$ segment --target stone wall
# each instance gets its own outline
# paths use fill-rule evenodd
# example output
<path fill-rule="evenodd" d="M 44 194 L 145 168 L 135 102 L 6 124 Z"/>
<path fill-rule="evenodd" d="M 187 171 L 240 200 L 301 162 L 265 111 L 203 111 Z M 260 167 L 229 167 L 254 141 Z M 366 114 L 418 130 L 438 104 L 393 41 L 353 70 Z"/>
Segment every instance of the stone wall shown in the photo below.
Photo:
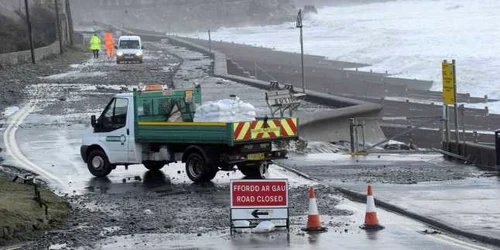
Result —
<path fill-rule="evenodd" d="M 31 53 L 30 49 L 25 51 L 21 51 L 9 53 L 0 54 L 0 68 L 3 68 L 9 66 L 26 63 L 31 63 L 32 59 L 31 58 Z M 52 44 L 48 46 L 35 49 L 35 58 L 36 62 L 55 55 L 59 54 L 59 42 L 57 41 Z"/>

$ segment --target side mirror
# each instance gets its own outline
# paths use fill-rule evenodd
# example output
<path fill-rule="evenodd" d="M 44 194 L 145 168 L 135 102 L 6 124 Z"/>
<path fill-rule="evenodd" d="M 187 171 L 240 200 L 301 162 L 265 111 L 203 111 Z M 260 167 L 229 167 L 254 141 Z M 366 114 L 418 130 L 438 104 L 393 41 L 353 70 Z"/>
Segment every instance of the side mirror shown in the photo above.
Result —
<path fill-rule="evenodd" d="M 144 49 L 144 46 L 141 46 L 141 49 Z"/>
<path fill-rule="evenodd" d="M 94 115 L 92 115 L 91 118 L 91 126 L 95 128 L 96 124 L 97 124 L 96 120 L 96 116 Z"/>
<path fill-rule="evenodd" d="M 114 48 L 117 49 L 118 49 L 118 46 L 115 45 Z"/>

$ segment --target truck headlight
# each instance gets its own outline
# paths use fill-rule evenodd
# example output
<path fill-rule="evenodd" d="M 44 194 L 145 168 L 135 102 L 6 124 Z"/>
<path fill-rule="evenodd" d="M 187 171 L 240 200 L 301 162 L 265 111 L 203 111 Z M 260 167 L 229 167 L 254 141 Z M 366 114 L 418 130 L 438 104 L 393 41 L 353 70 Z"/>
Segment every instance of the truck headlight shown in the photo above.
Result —
<path fill-rule="evenodd" d="M 137 53 L 136 51 L 136 56 L 140 57 L 141 56 L 144 54 L 140 51 L 138 51 Z"/>
<path fill-rule="evenodd" d="M 117 56 L 121 57 L 122 55 L 123 57 L 123 52 L 119 51 L 118 53 L 117 51 Z"/>

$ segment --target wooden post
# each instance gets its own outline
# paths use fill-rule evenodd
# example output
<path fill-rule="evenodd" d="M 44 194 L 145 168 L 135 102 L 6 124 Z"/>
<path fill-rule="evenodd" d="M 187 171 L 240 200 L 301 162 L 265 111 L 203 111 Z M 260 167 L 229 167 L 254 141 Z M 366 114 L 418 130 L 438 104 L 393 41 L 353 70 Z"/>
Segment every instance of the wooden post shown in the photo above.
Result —
<path fill-rule="evenodd" d="M 453 58 L 452 62 L 453 72 L 454 92 L 454 98 L 455 102 L 454 105 L 454 112 L 455 122 L 454 126 L 455 132 L 456 150 L 456 154 L 460 155 L 460 145 L 459 136 L 460 130 L 459 132 L 458 110 L 457 100 L 456 93 L 457 93 L 456 74 L 455 60 Z"/>
<path fill-rule="evenodd" d="M 462 150 L 463 156 L 466 156 L 465 150 L 466 146 L 466 137 L 465 120 L 465 107 L 463 104 L 461 105 L 460 106 L 461 119 L 462 133 L 462 137 L 463 141 Z"/>
<path fill-rule="evenodd" d="M 350 146 L 351 150 L 351 154 L 352 154 L 356 153 L 353 151 L 355 151 L 354 144 L 355 143 L 354 140 L 354 119 L 352 118 L 349 119 L 350 123 L 349 126 L 350 140 L 351 144 Z"/>
<path fill-rule="evenodd" d="M 208 33 L 209 47 L 209 51 L 212 52 L 211 39 L 211 33 L 210 29 L 208 29 Z"/>

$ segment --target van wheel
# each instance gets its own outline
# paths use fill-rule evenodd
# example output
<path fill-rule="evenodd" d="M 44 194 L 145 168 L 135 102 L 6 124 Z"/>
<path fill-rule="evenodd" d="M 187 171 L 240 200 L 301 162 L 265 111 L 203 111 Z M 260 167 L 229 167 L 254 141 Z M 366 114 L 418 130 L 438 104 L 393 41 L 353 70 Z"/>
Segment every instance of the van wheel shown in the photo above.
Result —
<path fill-rule="evenodd" d="M 165 163 L 160 161 L 144 161 L 143 164 L 148 170 L 152 170 L 155 171 L 159 170 L 164 167 Z"/>
<path fill-rule="evenodd" d="M 214 178 L 216 174 L 218 169 L 214 168 L 207 164 L 206 160 L 198 153 L 192 153 L 187 157 L 186 164 L 186 172 L 190 180 L 194 182 L 206 182 L 210 181 Z"/>
<path fill-rule="evenodd" d="M 116 62 L 117 64 L 121 64 L 121 61 L 117 60 Z"/>
<path fill-rule="evenodd" d="M 88 155 L 87 162 L 88 168 L 91 174 L 97 177 L 104 177 L 106 176 L 112 171 L 113 167 L 109 162 L 109 161 L 106 155 L 102 150 L 96 149 L 91 151 Z"/>
<path fill-rule="evenodd" d="M 259 179 L 265 179 L 269 169 L 269 162 L 265 161 L 254 164 L 237 165 L 241 173 L 247 177 Z"/>

